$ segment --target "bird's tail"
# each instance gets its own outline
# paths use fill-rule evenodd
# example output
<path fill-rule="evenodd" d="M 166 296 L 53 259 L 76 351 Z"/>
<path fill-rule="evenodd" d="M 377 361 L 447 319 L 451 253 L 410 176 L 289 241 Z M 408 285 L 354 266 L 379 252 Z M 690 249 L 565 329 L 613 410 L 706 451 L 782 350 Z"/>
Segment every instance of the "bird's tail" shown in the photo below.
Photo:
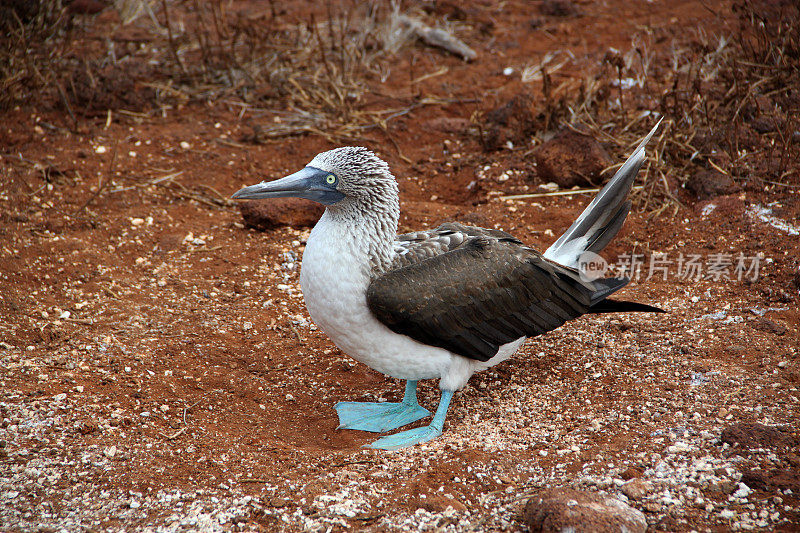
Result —
<path fill-rule="evenodd" d="M 660 120 L 642 141 L 634 152 L 563 235 L 545 251 L 544 257 L 565 266 L 578 269 L 579 258 L 587 250 L 598 254 L 620 230 L 629 211 L 631 204 L 627 197 L 630 191 L 635 177 L 646 158 L 645 147 L 660 124 Z"/>
<path fill-rule="evenodd" d="M 666 311 L 660 308 L 636 302 L 617 300 L 606 299 L 590 307 L 588 313 L 593 314 L 609 313 L 628 312 L 647 312 L 666 313 Z"/>
<path fill-rule="evenodd" d="M 629 278 L 607 278 L 595 280 L 593 284 L 596 289 L 591 298 L 588 313 L 593 314 L 627 312 L 650 312 L 665 313 L 666 311 L 660 308 L 636 302 L 609 299 L 608 296 L 619 290 L 628 284 Z"/>

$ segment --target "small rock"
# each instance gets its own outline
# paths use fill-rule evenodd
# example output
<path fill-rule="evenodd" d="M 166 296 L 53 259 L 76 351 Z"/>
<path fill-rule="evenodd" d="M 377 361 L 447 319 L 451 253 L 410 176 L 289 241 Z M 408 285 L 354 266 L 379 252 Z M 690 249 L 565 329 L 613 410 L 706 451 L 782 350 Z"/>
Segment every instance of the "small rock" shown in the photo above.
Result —
<path fill-rule="evenodd" d="M 676 454 L 683 453 L 689 451 L 689 446 L 685 443 L 679 441 L 672 445 L 667 448 L 667 452 L 671 454 Z"/>
<path fill-rule="evenodd" d="M 679 523 L 677 519 L 671 515 L 668 514 L 660 518 L 652 528 L 656 531 L 660 531 L 673 532 L 681 530 Z"/>
<path fill-rule="evenodd" d="M 780 124 L 775 118 L 769 117 L 760 117 L 751 121 L 750 125 L 757 133 L 762 134 L 769 133 L 777 130 Z"/>
<path fill-rule="evenodd" d="M 534 104 L 530 96 L 522 93 L 513 97 L 505 103 L 486 114 L 481 127 L 481 140 L 484 150 L 489 151 L 499 150 L 506 146 L 509 141 L 514 145 L 524 145 L 536 131 L 536 124 L 534 116 Z"/>
<path fill-rule="evenodd" d="M 786 326 L 778 322 L 773 321 L 764 317 L 758 317 L 753 325 L 753 327 L 757 330 L 776 335 L 781 336 L 786 334 L 788 330 Z"/>
<path fill-rule="evenodd" d="M 800 493 L 800 471 L 796 468 L 786 468 L 784 469 L 774 469 L 769 471 L 757 470 L 748 470 L 743 472 L 740 485 L 743 484 L 749 488 L 771 493 L 774 493 L 779 491 L 790 490 L 794 493 Z"/>
<path fill-rule="evenodd" d="M 623 531 L 645 533 L 647 524 L 644 514 L 615 498 L 602 496 L 594 493 L 567 488 L 546 489 L 534 496 L 527 502 L 524 513 L 524 519 L 531 532 L 559 532 L 563 531 L 609 533 Z"/>
<path fill-rule="evenodd" d="M 629 467 L 620 473 L 620 478 L 626 481 L 633 479 L 641 477 L 643 473 L 642 468 L 633 467 Z"/>
<path fill-rule="evenodd" d="M 729 176 L 716 170 L 707 170 L 703 169 L 692 175 L 686 183 L 685 187 L 701 200 L 732 194 L 738 191 L 739 187 L 735 183 Z"/>
<path fill-rule="evenodd" d="M 578 11 L 574 3 L 570 0 L 544 0 L 542 3 L 540 9 L 543 16 L 566 17 L 578 15 Z"/>
<path fill-rule="evenodd" d="M 239 204 L 240 209 L 245 225 L 262 231 L 282 226 L 301 227 L 312 227 L 322 215 L 325 209 L 322 205 L 306 200 L 295 198 L 287 198 L 283 199 L 273 199 L 266 201 L 246 201 Z"/>
<path fill-rule="evenodd" d="M 657 513 L 661 511 L 661 504 L 658 503 L 654 501 L 648 501 L 644 503 L 643 508 L 647 511 L 651 513 Z"/>
<path fill-rule="evenodd" d="M 794 448 L 800 445 L 800 437 L 788 429 L 772 426 L 768 426 L 756 423 L 738 423 L 724 429 L 721 434 L 720 438 L 721 442 L 726 443 L 732 446 L 737 444 L 744 448 Z"/>
<path fill-rule="evenodd" d="M 709 491 L 719 492 L 728 495 L 732 494 L 736 488 L 736 484 L 732 481 L 728 480 L 723 480 L 716 482 L 709 485 Z"/>
<path fill-rule="evenodd" d="M 745 484 L 740 482 L 735 490 L 731 496 L 735 498 L 746 498 L 752 493 L 752 489 Z"/>
<path fill-rule="evenodd" d="M 448 507 L 449 507 L 459 513 L 467 512 L 467 507 L 456 499 L 438 495 L 434 495 L 419 501 L 419 507 L 420 507 L 432 513 L 442 513 L 446 511 Z"/>
<path fill-rule="evenodd" d="M 636 500 L 641 499 L 649 494 L 653 489 L 653 485 L 648 481 L 643 480 L 640 478 L 635 478 L 622 485 L 622 492 L 629 498 Z"/>
<path fill-rule="evenodd" d="M 292 503 L 288 499 L 278 496 L 273 496 L 268 502 L 268 506 L 276 508 L 281 508 L 289 506 Z"/>
<path fill-rule="evenodd" d="M 570 129 L 564 129 L 550 140 L 535 149 L 533 153 L 536 163 L 539 176 L 545 182 L 554 182 L 562 188 L 567 189 L 577 186 L 591 186 L 601 183 L 604 176 L 603 171 L 612 164 L 612 160 L 604 148 L 592 137 L 578 133 Z"/>

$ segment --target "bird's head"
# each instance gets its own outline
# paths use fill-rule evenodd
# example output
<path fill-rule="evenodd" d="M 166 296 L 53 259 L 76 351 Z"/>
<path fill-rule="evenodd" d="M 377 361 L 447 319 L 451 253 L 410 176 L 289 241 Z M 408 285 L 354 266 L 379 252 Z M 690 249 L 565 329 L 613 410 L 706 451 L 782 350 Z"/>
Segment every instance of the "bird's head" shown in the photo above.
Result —
<path fill-rule="evenodd" d="M 336 205 L 361 204 L 365 202 L 397 202 L 397 186 L 387 164 L 372 152 L 362 147 L 342 147 L 318 154 L 302 170 L 280 179 L 249 186 L 238 191 L 231 197 L 238 199 L 254 199 L 292 197 L 309 199 L 330 206 Z"/>

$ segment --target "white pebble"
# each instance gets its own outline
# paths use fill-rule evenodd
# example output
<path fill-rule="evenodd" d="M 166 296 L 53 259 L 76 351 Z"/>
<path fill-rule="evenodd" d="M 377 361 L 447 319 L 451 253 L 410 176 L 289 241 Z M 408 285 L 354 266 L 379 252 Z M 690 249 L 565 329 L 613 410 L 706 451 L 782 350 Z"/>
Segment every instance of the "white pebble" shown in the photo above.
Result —
<path fill-rule="evenodd" d="M 752 493 L 752 489 L 751 489 L 745 484 L 740 482 L 736 491 L 732 495 L 732 497 L 737 498 L 746 498 Z"/>

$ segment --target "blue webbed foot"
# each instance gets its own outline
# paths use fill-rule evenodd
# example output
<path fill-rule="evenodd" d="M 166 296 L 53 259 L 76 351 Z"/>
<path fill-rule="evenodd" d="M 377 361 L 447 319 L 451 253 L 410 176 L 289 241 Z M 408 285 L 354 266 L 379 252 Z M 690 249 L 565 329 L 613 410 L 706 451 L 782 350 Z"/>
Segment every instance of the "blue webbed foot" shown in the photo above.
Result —
<path fill-rule="evenodd" d="M 442 391 L 442 396 L 438 407 L 433 419 L 429 425 L 424 427 L 416 428 L 384 437 L 366 446 L 376 449 L 396 450 L 415 445 L 415 444 L 427 442 L 441 435 L 446 414 L 453 395 L 453 391 Z"/>
<path fill-rule="evenodd" d="M 388 402 L 383 403 L 345 402 L 338 402 L 335 407 L 339 417 L 339 429 L 348 429 L 366 431 L 379 433 L 395 429 L 411 423 L 430 415 L 428 410 L 418 405 Z"/>
<path fill-rule="evenodd" d="M 338 402 L 335 407 L 339 417 L 339 429 L 349 429 L 373 432 L 383 432 L 398 428 L 430 415 L 430 412 L 419 405 L 416 397 L 417 381 L 407 381 L 403 400 L 400 404 L 395 402 L 377 403 L 355 402 Z"/>
<path fill-rule="evenodd" d="M 429 425 L 404 431 L 383 437 L 367 446 L 375 449 L 392 450 L 396 450 L 415 445 L 415 444 L 427 442 L 441 435 L 442 433 L 441 429 Z"/>

